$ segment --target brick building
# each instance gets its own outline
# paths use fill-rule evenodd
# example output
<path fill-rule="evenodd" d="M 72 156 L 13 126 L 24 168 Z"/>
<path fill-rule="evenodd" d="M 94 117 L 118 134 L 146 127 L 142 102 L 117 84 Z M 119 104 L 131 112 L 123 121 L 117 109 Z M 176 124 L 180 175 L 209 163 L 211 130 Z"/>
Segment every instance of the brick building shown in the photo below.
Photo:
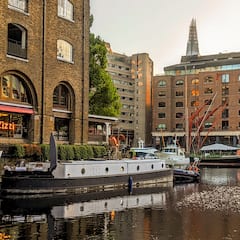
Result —
<path fill-rule="evenodd" d="M 88 139 L 88 113 L 89 55 L 89 0 L 37 0 L 33 1 L 25 0 L 1 0 L 0 5 L 0 87 L 0 143 L 48 143 L 50 134 L 53 130 L 58 142 L 75 144 L 86 143 Z"/>
<path fill-rule="evenodd" d="M 156 145 L 163 145 L 163 138 L 167 142 L 171 142 L 176 135 L 182 146 L 186 146 L 187 150 L 193 147 L 198 150 L 202 145 L 218 142 L 235 146 L 239 144 L 240 128 L 240 52 L 230 53 L 222 53 L 202 56 L 199 54 L 196 25 L 195 19 L 193 20 L 190 27 L 186 56 L 182 56 L 180 64 L 164 67 L 165 74 L 160 76 L 154 76 L 153 85 L 153 125 L 152 134 Z"/>
<path fill-rule="evenodd" d="M 112 130 L 114 135 L 118 135 L 123 134 L 126 138 L 125 145 L 137 146 L 139 139 L 143 141 L 145 145 L 152 145 L 152 139 L 151 133 L 152 125 L 152 112 L 151 103 L 152 105 L 151 93 L 153 73 L 153 63 L 148 54 L 146 53 L 139 53 L 128 56 L 118 53 L 112 51 L 109 44 L 107 44 L 108 52 L 107 56 L 108 62 L 107 70 L 111 76 L 111 77 L 120 97 L 122 105 L 120 116 L 118 117 L 119 121 L 118 125 L 114 126 Z"/>

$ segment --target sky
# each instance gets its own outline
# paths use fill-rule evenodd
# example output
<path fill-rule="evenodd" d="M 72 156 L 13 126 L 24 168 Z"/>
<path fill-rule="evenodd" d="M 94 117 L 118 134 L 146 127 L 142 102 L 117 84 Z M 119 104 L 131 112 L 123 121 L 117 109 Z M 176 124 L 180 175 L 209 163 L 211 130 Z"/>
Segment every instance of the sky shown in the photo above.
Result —
<path fill-rule="evenodd" d="M 186 50 L 189 32 L 189 28 L 192 18 L 196 19 L 199 46 L 200 55 L 204 55 L 231 52 L 240 52 L 240 0 L 90 0 L 90 13 L 94 16 L 94 21 L 90 31 L 105 41 L 110 43 L 112 51 L 130 56 L 137 53 L 148 53 L 154 64 L 154 75 L 162 74 L 164 67 L 180 63 L 181 56 L 186 55 Z"/>

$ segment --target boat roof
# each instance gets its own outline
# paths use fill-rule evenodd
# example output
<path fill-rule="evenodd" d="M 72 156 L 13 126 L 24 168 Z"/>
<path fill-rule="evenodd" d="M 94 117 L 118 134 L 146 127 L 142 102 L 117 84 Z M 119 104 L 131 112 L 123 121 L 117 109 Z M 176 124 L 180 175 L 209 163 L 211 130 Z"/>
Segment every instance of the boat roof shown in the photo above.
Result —
<path fill-rule="evenodd" d="M 130 151 L 140 152 L 149 153 L 154 153 L 159 151 L 155 148 L 153 147 L 146 147 L 144 148 L 131 148 Z"/>
<path fill-rule="evenodd" d="M 200 149 L 200 151 L 225 151 L 237 150 L 239 148 L 235 147 L 234 147 L 222 144 L 216 143 L 214 144 L 205 146 Z"/>

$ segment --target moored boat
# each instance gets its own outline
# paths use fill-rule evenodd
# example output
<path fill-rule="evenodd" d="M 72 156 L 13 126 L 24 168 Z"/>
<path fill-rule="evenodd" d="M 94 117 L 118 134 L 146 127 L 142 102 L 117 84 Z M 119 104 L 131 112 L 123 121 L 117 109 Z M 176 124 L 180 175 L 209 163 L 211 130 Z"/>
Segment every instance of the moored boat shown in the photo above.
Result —
<path fill-rule="evenodd" d="M 199 166 L 204 167 L 240 167 L 240 149 L 236 147 L 226 145 L 217 143 L 215 143 L 215 144 L 203 146 L 200 150 L 201 155 L 200 160 Z"/>
<path fill-rule="evenodd" d="M 71 193 L 79 193 L 101 189 L 110 190 L 117 188 L 127 188 L 131 191 L 133 187 L 146 186 L 150 184 L 166 183 L 173 182 L 173 170 L 167 167 L 165 161 L 158 158 L 147 158 L 143 159 L 105 160 L 73 161 L 57 162 L 56 144 L 53 135 L 51 135 L 50 142 L 50 165 L 48 169 L 44 171 L 44 169 L 25 169 L 5 170 L 5 171 L 2 177 L 1 194 L 47 194 L 60 193 L 64 194 Z"/>

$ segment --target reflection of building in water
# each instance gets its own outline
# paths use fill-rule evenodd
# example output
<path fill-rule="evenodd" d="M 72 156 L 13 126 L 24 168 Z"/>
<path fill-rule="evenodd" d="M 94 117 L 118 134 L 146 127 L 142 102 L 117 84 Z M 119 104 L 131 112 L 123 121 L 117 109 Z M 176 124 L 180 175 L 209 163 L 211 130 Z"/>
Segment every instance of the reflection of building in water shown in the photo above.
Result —
<path fill-rule="evenodd" d="M 236 183 L 240 181 L 240 177 L 239 179 L 240 174 L 239 170 L 236 168 L 203 168 L 201 171 L 201 182 L 206 184 L 223 185 Z"/>

